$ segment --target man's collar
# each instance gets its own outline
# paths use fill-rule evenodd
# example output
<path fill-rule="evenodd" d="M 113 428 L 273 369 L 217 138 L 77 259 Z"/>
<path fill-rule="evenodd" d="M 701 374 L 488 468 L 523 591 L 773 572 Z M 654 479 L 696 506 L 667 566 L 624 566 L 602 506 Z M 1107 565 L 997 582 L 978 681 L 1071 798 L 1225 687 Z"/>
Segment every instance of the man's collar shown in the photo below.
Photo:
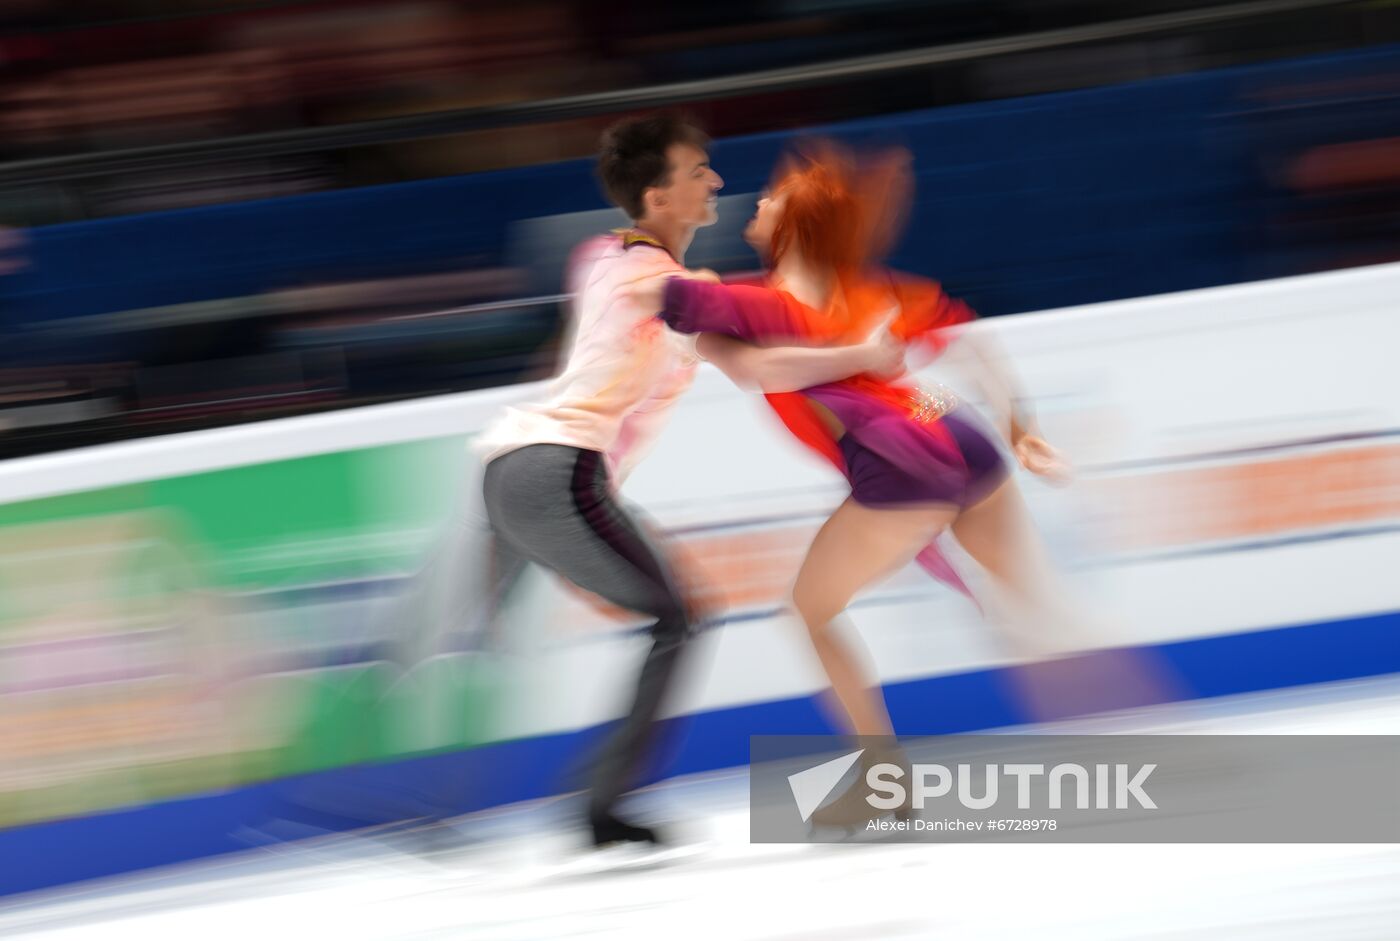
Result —
<path fill-rule="evenodd" d="M 662 249 L 670 255 L 670 249 L 657 237 L 636 227 L 614 230 L 614 234 L 621 235 L 623 249 L 629 249 L 638 245 L 645 245 Z"/>

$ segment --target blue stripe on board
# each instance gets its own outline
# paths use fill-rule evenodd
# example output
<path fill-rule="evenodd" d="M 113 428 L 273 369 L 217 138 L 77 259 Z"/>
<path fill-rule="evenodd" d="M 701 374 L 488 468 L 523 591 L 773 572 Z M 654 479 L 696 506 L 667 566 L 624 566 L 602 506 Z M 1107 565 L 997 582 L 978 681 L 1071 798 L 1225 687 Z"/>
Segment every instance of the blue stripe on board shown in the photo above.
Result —
<path fill-rule="evenodd" d="M 340 799 L 346 807 L 357 807 L 356 795 L 392 796 L 407 814 L 428 803 L 439 803 L 458 813 L 561 793 L 578 785 L 578 772 L 603 730 L 596 728 L 369 766 L 343 768 L 147 806 L 0 831 L 0 895 L 19 893 L 236 851 L 249 845 L 235 834 L 275 817 L 279 808 L 311 796 L 321 807 Z M 1207 698 L 1400 672 L 1400 616 L 1400 612 L 1175 642 L 1136 650 L 1138 658 L 1162 664 L 1177 676 L 1176 698 Z M 1019 724 L 1029 718 L 1011 692 L 1017 674 L 1007 669 L 990 669 L 889 684 L 885 692 L 896 727 L 906 734 L 955 734 Z M 810 697 L 725 708 L 675 720 L 668 774 L 684 774 L 746 764 L 750 734 L 826 734 L 830 731 Z M 1091 670 L 1129 652 L 1109 652 L 1082 657 L 1082 666 Z M 352 823 L 327 811 L 322 822 L 326 829 L 347 829 Z"/>

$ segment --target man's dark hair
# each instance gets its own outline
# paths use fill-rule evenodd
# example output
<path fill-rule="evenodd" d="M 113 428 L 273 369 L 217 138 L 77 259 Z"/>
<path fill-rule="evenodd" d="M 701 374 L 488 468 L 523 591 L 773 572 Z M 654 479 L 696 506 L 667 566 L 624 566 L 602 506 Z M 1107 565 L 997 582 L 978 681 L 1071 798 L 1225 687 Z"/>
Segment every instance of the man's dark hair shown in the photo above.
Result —
<path fill-rule="evenodd" d="M 667 185 L 670 171 L 666 152 L 673 144 L 690 144 L 703 150 L 708 149 L 709 139 L 698 127 L 678 115 L 665 114 L 624 120 L 612 126 L 603 134 L 597 168 L 600 180 L 609 199 L 621 208 L 634 220 L 641 219 L 645 211 L 643 195 L 647 188 Z"/>

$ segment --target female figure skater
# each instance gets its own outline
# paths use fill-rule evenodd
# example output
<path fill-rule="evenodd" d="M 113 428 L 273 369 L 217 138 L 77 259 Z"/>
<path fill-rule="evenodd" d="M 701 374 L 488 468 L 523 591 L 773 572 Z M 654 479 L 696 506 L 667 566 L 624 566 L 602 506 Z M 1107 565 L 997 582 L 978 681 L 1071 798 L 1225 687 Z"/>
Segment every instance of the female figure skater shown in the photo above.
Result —
<path fill-rule="evenodd" d="M 932 543 L 947 528 L 1008 598 L 1031 610 L 1052 603 L 1048 564 L 1002 456 L 971 413 L 950 392 L 925 390 L 906 380 L 887 381 L 866 375 L 766 397 L 790 432 L 842 470 L 852 491 L 816 534 L 794 584 L 792 600 L 828 676 L 845 730 L 862 737 L 894 735 L 881 692 L 833 624 L 858 591 L 915 558 L 940 577 L 956 580 Z M 662 319 L 676 331 L 702 334 L 697 347 L 704 356 L 728 342 L 848 344 L 888 318 L 894 335 L 937 354 L 949 339 L 942 330 L 971 319 L 971 310 L 942 293 L 937 284 L 883 270 L 875 262 L 895 233 L 891 210 L 907 198 L 907 176 L 898 158 L 857 174 L 853 162 L 829 145 L 789 162 L 762 200 L 744 235 L 767 263 L 768 277 L 762 286 L 720 284 L 706 279 L 672 278 L 663 285 Z M 1009 431 L 1012 450 L 1022 465 L 1037 475 L 1059 477 L 1064 465 L 1025 415 L 1015 414 Z M 813 824 L 853 825 L 880 814 L 865 803 L 859 786 L 813 816 Z M 864 764 L 900 759 L 893 745 L 865 751 Z"/>

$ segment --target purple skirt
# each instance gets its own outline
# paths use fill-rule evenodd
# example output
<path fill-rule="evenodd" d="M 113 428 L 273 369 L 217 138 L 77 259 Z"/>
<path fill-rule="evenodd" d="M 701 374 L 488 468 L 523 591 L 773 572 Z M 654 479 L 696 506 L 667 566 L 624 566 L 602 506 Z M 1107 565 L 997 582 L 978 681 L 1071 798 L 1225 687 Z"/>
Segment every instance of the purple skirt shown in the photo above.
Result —
<path fill-rule="evenodd" d="M 1008 477 L 1008 470 L 1000 452 L 963 407 L 957 407 L 940 419 L 954 438 L 966 464 L 966 468 L 955 468 L 939 462 L 939 466 L 901 466 L 859 440 L 849 431 L 837 442 L 845 461 L 853 499 L 862 505 L 883 508 L 904 504 L 929 503 L 951 504 L 964 508 L 974 505 L 992 493 Z"/>

